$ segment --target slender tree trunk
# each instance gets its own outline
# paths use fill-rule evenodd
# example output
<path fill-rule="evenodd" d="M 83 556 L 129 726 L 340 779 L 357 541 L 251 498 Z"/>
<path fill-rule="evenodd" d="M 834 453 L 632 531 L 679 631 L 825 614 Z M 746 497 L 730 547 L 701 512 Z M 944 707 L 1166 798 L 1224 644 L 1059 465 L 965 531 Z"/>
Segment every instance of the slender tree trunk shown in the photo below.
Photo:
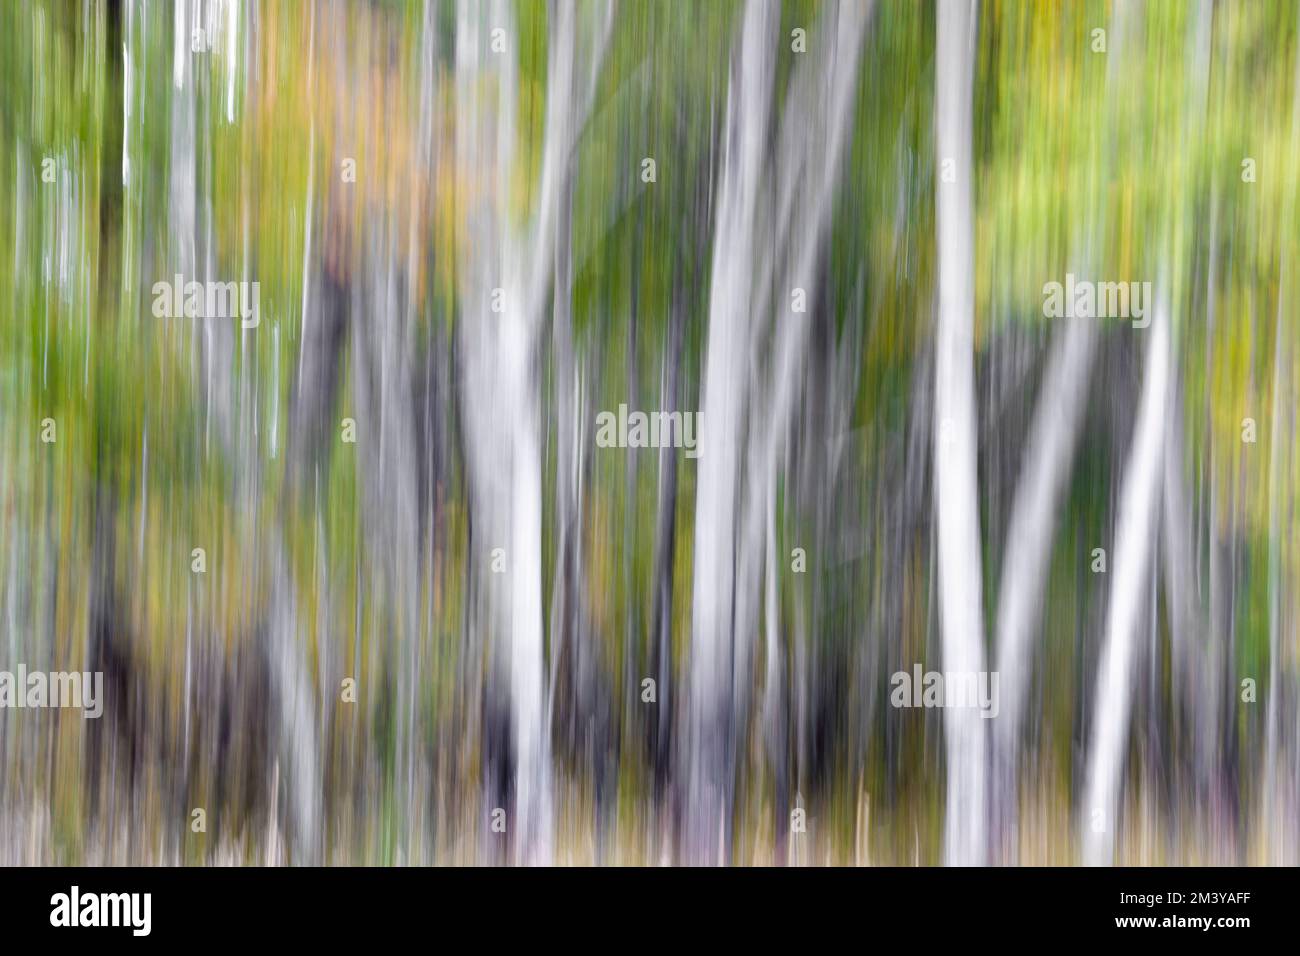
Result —
<path fill-rule="evenodd" d="M 753 284 L 754 237 L 775 65 L 777 10 L 771 0 L 750 0 L 745 9 L 738 48 L 734 55 L 724 131 L 724 144 L 709 306 L 709 325 L 702 390 L 702 418 L 696 508 L 690 689 L 685 772 L 686 854 L 691 863 L 720 862 L 727 857 L 734 756 L 731 736 L 734 656 L 733 609 L 740 444 L 751 349 L 748 332 Z"/>
<path fill-rule="evenodd" d="M 1057 516 L 1065 493 L 1080 432 L 1097 334 L 1095 323 L 1089 318 L 1069 320 L 1059 333 L 1042 380 L 1041 392 L 1025 451 L 1025 459 L 1010 518 L 997 612 L 997 666 L 1000 694 L 999 718 L 995 723 L 995 808 L 1002 823 L 998 850 L 1006 850 L 1016 815 L 1016 778 L 1019 737 L 1034 660 L 1034 637 L 1040 630 L 1042 597 L 1050 564 Z"/>
<path fill-rule="evenodd" d="M 979 518 L 977 488 L 973 374 L 974 277 L 971 196 L 971 121 L 974 54 L 974 4 L 969 0 L 940 0 L 938 11 L 936 102 L 936 166 L 941 174 L 937 186 L 938 296 L 934 451 L 942 659 L 945 672 L 975 674 L 985 671 Z M 978 865 L 986 860 L 986 728 L 980 713 L 974 708 L 950 707 L 944 709 L 947 781 L 944 856 L 949 865 Z M 948 182 L 945 169 L 954 175 Z"/>
<path fill-rule="evenodd" d="M 509 688 L 509 732 L 516 804 L 512 824 L 516 861 L 547 862 L 552 852 L 550 734 L 547 722 L 541 573 L 542 471 L 536 347 L 555 272 L 554 247 L 564 222 L 561 209 L 572 174 L 574 144 L 589 111 L 614 11 L 602 6 L 586 85 L 578 83 L 576 8 L 572 0 L 557 2 L 552 9 L 539 199 L 531 224 L 522 234 L 512 225 L 509 205 L 516 164 L 515 135 L 518 38 L 509 4 L 461 0 L 457 7 L 456 71 L 457 85 L 456 151 L 459 176 L 474 176 L 491 169 L 496 177 L 489 190 L 469 209 L 462 270 L 464 298 L 457 332 L 464 369 L 462 402 L 466 416 L 468 469 L 477 539 L 471 574 L 479 578 L 497 678 Z M 505 30 L 505 53 L 490 52 L 490 30 Z M 490 567 L 497 547 L 504 551 L 504 574 L 494 574 Z M 489 102 L 482 81 L 491 73 L 495 78 L 496 99 Z"/>
<path fill-rule="evenodd" d="M 1149 597 L 1149 566 L 1157 517 L 1164 448 L 1163 431 L 1166 411 L 1170 358 L 1170 335 L 1166 301 L 1161 293 L 1155 302 L 1138 415 L 1124 476 L 1111 569 L 1111 591 L 1107 613 L 1105 644 L 1099 661 L 1094 700 L 1093 733 L 1089 749 L 1081 828 L 1085 862 L 1090 865 L 1107 864 L 1113 859 L 1118 823 L 1119 800 L 1135 683 L 1135 664 L 1144 603 Z"/>

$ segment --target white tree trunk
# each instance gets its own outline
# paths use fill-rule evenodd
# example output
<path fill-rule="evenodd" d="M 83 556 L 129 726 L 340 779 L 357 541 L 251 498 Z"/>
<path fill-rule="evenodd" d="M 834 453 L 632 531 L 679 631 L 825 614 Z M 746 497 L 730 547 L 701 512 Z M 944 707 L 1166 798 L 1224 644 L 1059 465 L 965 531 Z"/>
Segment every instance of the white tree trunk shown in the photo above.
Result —
<path fill-rule="evenodd" d="M 977 673 L 985 670 L 973 380 L 973 339 L 974 292 L 971 196 L 971 106 L 974 53 L 974 6 L 971 0 L 942 0 L 938 7 L 936 103 L 937 230 L 939 303 L 937 316 L 934 451 L 942 660 L 946 672 Z M 944 710 L 947 763 L 947 783 L 944 852 L 948 865 L 978 865 L 984 863 L 987 844 L 986 731 L 979 710 L 951 706 Z M 956 174 L 953 182 L 942 181 L 946 166 Z"/>
<path fill-rule="evenodd" d="M 490 171 L 496 179 L 469 210 L 462 260 L 463 309 L 457 325 L 462 357 L 467 456 L 478 546 L 472 573 L 482 582 L 483 618 L 493 649 L 493 662 L 509 687 L 516 802 L 512 831 L 517 862 L 548 862 L 552 853 L 551 778 L 545 683 L 541 553 L 542 516 L 542 472 L 536 346 L 553 275 L 553 250 L 559 207 L 572 174 L 574 143 L 590 108 L 599 66 L 612 23 L 613 7 L 601 6 L 587 86 L 578 89 L 576 12 L 572 0 L 563 0 L 552 7 L 547 92 L 539 203 L 528 229 L 520 231 L 510 223 L 509 201 L 516 162 L 515 129 L 518 39 L 509 4 L 461 0 L 457 8 L 457 175 L 472 178 Z M 491 551 L 505 550 L 505 574 L 490 573 Z M 491 30 L 505 30 L 505 52 L 490 52 Z M 501 312 L 491 310 L 495 289 L 501 289 Z M 495 78 L 495 90 L 484 90 L 487 76 Z"/>
<path fill-rule="evenodd" d="M 496 672 L 508 688 L 516 803 L 507 825 L 519 863 L 546 858 L 550 851 L 545 779 L 547 735 L 543 728 L 540 578 L 540 472 L 534 431 L 536 420 L 531 374 L 532 331 L 527 322 L 526 288 L 518 244 L 509 230 L 507 200 L 514 161 L 514 109 L 517 37 L 506 4 L 458 4 L 457 41 L 457 172 L 465 177 L 491 170 L 496 179 L 468 214 L 462 273 L 464 297 L 457 328 L 462 358 L 467 458 L 477 545 L 470 574 L 481 582 L 483 625 Z M 507 52 L 494 55 L 489 50 L 490 30 L 500 27 L 507 32 Z M 497 99 L 493 116 L 481 91 L 487 75 L 495 75 Z M 490 566 L 496 548 L 504 550 L 505 574 L 493 575 Z M 503 311 L 492 311 L 493 289 L 501 289 Z"/>
<path fill-rule="evenodd" d="M 1017 760 L 1020 730 L 1034 657 L 1034 637 L 1039 631 L 1042 601 L 1061 501 L 1067 486 L 1080 432 L 1096 341 L 1096 325 L 1091 319 L 1072 319 L 1059 331 L 1044 374 L 1008 528 L 997 609 L 997 667 L 1000 695 L 998 719 L 994 721 L 996 806 L 1002 820 L 1014 817 Z"/>
<path fill-rule="evenodd" d="M 1081 822 L 1084 863 L 1103 866 L 1113 860 L 1117 828 L 1120 790 L 1131 713 L 1134 664 L 1144 602 L 1149 596 L 1149 567 L 1157 517 L 1163 465 L 1165 419 L 1170 362 L 1169 323 L 1166 299 L 1156 298 L 1137 420 L 1125 471 L 1111 567 L 1111 591 L 1107 613 L 1105 645 L 1100 659 L 1094 701 L 1094 717 Z"/>
<path fill-rule="evenodd" d="M 692 631 L 687 756 L 686 853 L 693 862 L 717 861 L 723 856 L 731 776 L 730 734 L 734 640 L 732 620 L 740 439 L 748 377 L 754 240 L 775 64 L 777 10 L 771 0 L 750 0 L 745 9 L 739 48 L 734 58 L 724 131 L 725 140 L 714 247 L 709 307 L 709 328 L 702 389 L 702 420 L 696 509 Z"/>
<path fill-rule="evenodd" d="M 784 453 L 800 393 L 815 314 L 790 312 L 791 290 L 802 289 L 811 305 L 815 300 L 815 284 L 832 218 L 840 168 L 852 125 L 852 110 L 858 88 L 858 65 L 867 23 L 874 7 L 872 0 L 851 0 L 828 6 L 821 15 L 815 46 L 833 51 L 822 58 L 800 58 L 781 122 L 779 159 L 771 175 L 779 177 L 775 191 L 779 198 L 777 243 L 788 261 L 775 263 L 762 256 L 755 277 L 760 322 L 774 312 L 774 342 L 770 365 L 771 383 L 753 390 L 751 420 L 764 423 L 752 438 L 748 451 L 746 492 L 739 535 L 735 631 L 738 639 L 735 680 L 737 696 L 736 719 L 739 725 L 747 708 L 750 649 L 744 637 L 754 632 L 759 611 L 765 530 L 775 514 L 778 459 Z M 776 655 L 774 614 L 768 616 L 768 659 Z M 775 303 L 768 293 L 776 285 Z"/>

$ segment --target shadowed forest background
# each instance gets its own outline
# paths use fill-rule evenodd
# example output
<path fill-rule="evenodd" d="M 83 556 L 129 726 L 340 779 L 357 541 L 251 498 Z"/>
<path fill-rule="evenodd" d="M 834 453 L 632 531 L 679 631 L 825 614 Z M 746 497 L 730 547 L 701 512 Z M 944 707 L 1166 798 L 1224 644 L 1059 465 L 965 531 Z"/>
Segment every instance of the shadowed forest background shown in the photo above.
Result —
<path fill-rule="evenodd" d="M 1297 186 L 1300 179 L 1300 8 L 1294 0 L 1033 3 L 1016 0 L 555 0 L 0 0 L 0 670 L 102 671 L 105 713 L 0 708 L 0 864 L 631 864 L 1300 863 L 1300 550 L 1297 532 Z M 675 447 L 598 447 L 596 416 L 619 409 L 701 413 L 698 459 Z M 894 706 L 892 674 L 997 672 L 999 711 Z M 156 283 L 259 283 L 258 321 L 157 316 Z M 1151 284 L 1142 318 L 1047 316 L 1045 284 L 1078 280 Z"/>

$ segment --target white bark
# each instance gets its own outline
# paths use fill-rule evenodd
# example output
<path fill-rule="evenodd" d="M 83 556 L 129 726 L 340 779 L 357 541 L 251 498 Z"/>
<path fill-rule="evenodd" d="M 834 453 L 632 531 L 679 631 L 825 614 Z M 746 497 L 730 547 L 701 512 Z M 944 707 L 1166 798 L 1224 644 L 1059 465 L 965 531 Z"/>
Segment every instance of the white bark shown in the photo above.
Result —
<path fill-rule="evenodd" d="M 974 293 L 971 194 L 971 106 L 974 56 L 974 4 L 968 0 L 941 0 L 938 10 L 936 101 L 936 168 L 942 172 L 946 159 L 954 162 L 955 182 L 937 182 L 938 302 L 936 353 L 934 460 L 942 660 L 945 671 L 975 673 L 985 670 L 973 382 L 973 341 Z M 944 710 L 947 776 L 944 854 L 948 865 L 977 865 L 984 862 L 987 844 L 986 733 L 983 719 L 975 708 L 949 707 Z"/>
<path fill-rule="evenodd" d="M 322 791 L 316 702 L 311 679 L 301 648 L 302 637 L 291 578 L 282 541 L 277 533 L 271 560 L 272 589 L 271 616 L 267 623 L 267 653 L 280 729 L 280 757 L 285 762 L 289 808 L 288 819 L 294 841 L 295 863 L 302 865 L 318 865 L 322 849 Z"/>
<path fill-rule="evenodd" d="M 751 642 L 761 599 L 761 569 L 765 554 L 770 563 L 778 454 L 788 435 L 812 319 L 778 309 L 771 390 L 750 382 L 754 362 L 751 342 L 761 337 L 772 305 L 771 288 L 775 256 L 786 253 L 791 261 L 779 270 L 781 302 L 793 288 L 811 289 L 831 217 L 833 196 L 850 124 L 863 36 L 873 3 L 836 3 L 823 14 L 817 44 L 831 53 L 799 63 L 778 138 L 777 194 L 776 251 L 752 241 L 765 201 L 763 156 L 773 70 L 771 4 L 752 1 L 746 10 L 728 103 L 727 130 L 711 293 L 696 538 L 689 774 L 693 822 L 688 840 L 692 852 L 709 859 L 725 834 L 731 754 L 749 711 Z M 749 418 L 764 425 L 749 447 L 746 497 L 739 498 L 746 401 L 761 406 Z M 774 580 L 768 573 L 768 683 L 781 671 L 776 646 Z M 810 116 L 824 124 L 820 135 L 809 134 Z"/>
<path fill-rule="evenodd" d="M 995 770 L 1001 811 L 1012 811 L 1015 799 L 1015 777 L 1020 731 L 1034 658 L 1034 637 L 1040 630 L 1042 601 L 1058 516 L 1080 434 L 1097 333 L 1095 323 L 1087 318 L 1070 320 L 1058 334 L 1044 374 L 1038 404 L 1025 448 L 1025 455 L 1008 528 L 997 610 L 996 634 L 1000 697 L 999 717 L 995 722 Z"/>
<path fill-rule="evenodd" d="M 486 604 L 483 619 L 492 641 L 494 666 L 501 668 L 509 686 L 516 801 L 512 825 L 517 862 L 547 862 L 552 852 L 549 734 L 546 713 L 541 557 L 542 487 L 535 349 L 553 274 L 552 248 L 560 203 L 571 175 L 575 142 L 591 103 L 601 55 L 612 23 L 612 7 L 603 6 L 586 88 L 576 88 L 577 13 L 571 0 L 553 5 L 539 206 L 523 235 L 511 225 L 508 208 L 515 163 L 515 97 L 518 41 L 509 4 L 461 0 L 457 9 L 456 69 L 458 86 L 456 127 L 458 175 L 471 178 L 491 171 L 496 179 L 469 210 L 462 264 L 464 307 L 458 323 L 467 429 L 467 452 L 478 552 L 473 558 Z M 491 550 L 505 549 L 506 573 L 498 577 L 488 572 Z M 505 29 L 506 52 L 490 52 L 491 30 Z M 503 312 L 491 311 L 492 289 L 504 290 Z M 495 91 L 484 89 L 487 78 L 495 79 Z"/>
<path fill-rule="evenodd" d="M 777 466 L 789 438 L 814 322 L 813 314 L 789 312 L 790 290 L 803 289 L 811 303 L 815 298 L 816 277 L 831 223 L 840 168 L 851 129 L 852 111 L 858 87 L 858 65 L 867 23 L 875 3 L 851 0 L 828 7 L 819 23 L 816 47 L 833 49 L 828 57 L 800 61 L 782 121 L 780 158 L 771 175 L 780 177 L 775 189 L 785 208 L 778 221 L 777 243 L 783 245 L 789 261 L 778 268 L 771 385 L 753 390 L 754 421 L 762 422 L 749 447 L 746 497 L 740 539 L 736 634 L 752 634 L 759 604 L 759 573 L 764 554 L 764 527 L 776 510 Z M 759 298 L 757 313 L 761 321 L 769 315 L 770 263 L 761 261 L 754 282 Z M 738 702 L 743 702 L 748 684 L 748 645 L 737 646 L 736 683 Z M 776 651 L 769 639 L 768 657 Z M 769 638 L 774 634 L 769 616 Z"/>
<path fill-rule="evenodd" d="M 1094 699 L 1094 722 L 1089 752 L 1081 826 L 1084 861 L 1090 865 L 1105 865 L 1113 859 L 1118 820 L 1119 796 L 1131 714 L 1135 659 L 1144 601 L 1148 598 L 1150 561 L 1158 510 L 1164 449 L 1163 434 L 1170 364 L 1170 335 L 1166 300 L 1159 296 L 1155 303 L 1138 414 L 1123 480 L 1111 569 L 1111 591 L 1107 612 L 1105 645 L 1101 654 Z"/>
<path fill-rule="evenodd" d="M 464 303 L 457 325 L 462 357 L 468 474 L 478 542 L 471 573 L 482 581 L 483 617 L 494 664 L 507 677 L 516 792 L 511 828 L 518 861 L 547 858 L 550 838 L 545 779 L 547 734 L 543 733 L 540 535 L 540 474 L 535 433 L 537 415 L 531 377 L 532 334 L 527 317 L 519 244 L 509 232 L 507 203 L 514 160 L 515 49 L 518 44 L 506 4 L 459 3 L 456 46 L 458 91 L 457 154 L 459 175 L 494 173 L 496 179 L 469 213 L 463 265 Z M 506 575 L 494 581 L 487 564 L 495 547 L 506 551 Z M 489 52 L 491 29 L 505 29 L 510 47 L 500 55 Z M 482 86 L 488 77 L 496 79 L 496 114 L 491 115 Z M 504 312 L 491 312 L 492 289 L 503 289 Z"/>
<path fill-rule="evenodd" d="M 733 602 L 738 464 L 750 350 L 749 335 L 755 225 L 775 65 L 777 11 L 771 0 L 750 0 L 746 7 L 729 90 L 709 304 L 709 328 L 702 389 L 702 428 L 697 489 L 687 757 L 687 855 L 696 862 L 718 861 L 724 840 L 730 787 L 728 730 L 732 696 Z"/>

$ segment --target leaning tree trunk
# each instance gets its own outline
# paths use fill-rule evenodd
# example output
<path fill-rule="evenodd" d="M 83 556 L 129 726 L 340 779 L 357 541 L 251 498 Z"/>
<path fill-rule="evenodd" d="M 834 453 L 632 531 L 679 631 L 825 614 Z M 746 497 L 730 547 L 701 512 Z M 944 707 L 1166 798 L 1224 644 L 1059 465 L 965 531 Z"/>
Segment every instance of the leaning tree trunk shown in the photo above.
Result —
<path fill-rule="evenodd" d="M 1043 377 L 1043 385 L 1025 449 L 1025 461 L 1017 487 L 1008 529 L 997 609 L 997 669 L 1000 693 L 999 719 L 995 723 L 994 756 L 995 811 L 1003 825 L 998 828 L 999 851 L 1007 849 L 1016 813 L 1016 776 L 1019 738 L 1034 657 L 1033 637 L 1040 629 L 1042 603 L 1057 519 L 1078 442 L 1097 336 L 1095 323 L 1089 318 L 1073 319 L 1059 332 Z"/>
<path fill-rule="evenodd" d="M 1102 866 L 1113 859 L 1117 829 L 1119 796 L 1131 714 L 1136 654 L 1144 603 L 1149 595 L 1149 568 L 1162 479 L 1163 433 L 1170 364 L 1170 334 L 1166 300 L 1156 299 L 1138 414 L 1124 476 L 1114 549 L 1105 642 L 1099 664 L 1095 694 L 1093 735 L 1090 744 L 1081 824 L 1085 863 Z"/>
<path fill-rule="evenodd" d="M 824 265 L 840 171 L 852 127 L 852 112 L 858 90 L 858 65 L 868 20 L 875 5 L 869 0 L 850 0 L 825 7 L 813 44 L 826 55 L 801 58 L 794 74 L 781 121 L 776 165 L 777 233 L 771 258 L 761 257 L 755 277 L 760 322 L 772 315 L 772 351 L 764 386 L 753 389 L 751 420 L 764 423 L 750 439 L 738 542 L 734 630 L 737 637 L 733 714 L 736 728 L 746 726 L 749 707 L 750 648 L 744 636 L 757 632 L 760 606 L 764 606 L 765 666 L 764 723 L 773 735 L 784 665 L 781 659 L 775 566 L 775 516 L 777 509 L 778 466 L 787 449 L 803 385 L 815 316 L 834 307 L 817 304 L 817 279 Z M 790 295 L 800 289 L 813 312 L 793 312 Z M 829 489 L 832 478 L 823 471 Z"/>

